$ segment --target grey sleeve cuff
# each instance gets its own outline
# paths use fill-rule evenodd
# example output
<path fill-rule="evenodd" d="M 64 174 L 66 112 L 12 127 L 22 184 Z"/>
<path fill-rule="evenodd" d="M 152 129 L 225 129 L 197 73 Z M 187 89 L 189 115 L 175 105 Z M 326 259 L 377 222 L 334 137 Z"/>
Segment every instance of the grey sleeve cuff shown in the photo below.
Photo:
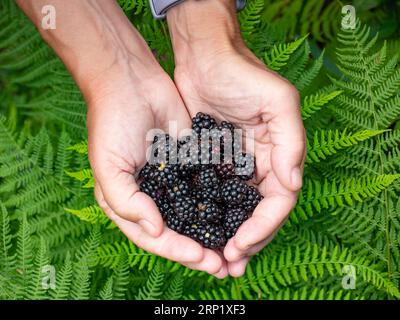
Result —
<path fill-rule="evenodd" d="M 167 10 L 172 7 L 184 1 L 185 0 L 149 0 L 152 13 L 154 17 L 154 18 L 159 19 L 165 18 Z M 246 3 L 246 0 L 236 0 L 237 11 L 243 9 Z"/>

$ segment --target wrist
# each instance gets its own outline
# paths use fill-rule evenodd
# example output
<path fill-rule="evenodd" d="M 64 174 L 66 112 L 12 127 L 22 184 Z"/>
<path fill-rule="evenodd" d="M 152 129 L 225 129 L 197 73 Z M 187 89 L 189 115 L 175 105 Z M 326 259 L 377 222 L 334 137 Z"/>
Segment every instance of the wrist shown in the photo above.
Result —
<path fill-rule="evenodd" d="M 110 83 L 109 78 L 122 77 L 129 71 L 131 80 L 149 77 L 153 73 L 158 73 L 162 70 L 142 37 L 131 24 L 115 1 L 103 0 L 90 1 L 72 0 L 17 0 L 20 6 L 35 24 L 45 41 L 51 46 L 67 67 L 81 90 L 85 98 L 98 90 L 96 85 L 99 85 L 100 80 Z M 50 5 L 54 7 L 56 12 L 56 24 L 54 29 L 43 29 L 42 24 L 42 9 L 44 5 Z"/>
<path fill-rule="evenodd" d="M 234 0 L 205 0 L 201 1 L 191 0 L 187 0 L 167 11 L 167 19 L 174 49 L 176 67 L 193 65 L 193 63 L 201 61 L 206 61 L 216 56 L 239 51 L 244 45 L 240 33 L 240 29 L 236 14 L 236 6 Z"/>

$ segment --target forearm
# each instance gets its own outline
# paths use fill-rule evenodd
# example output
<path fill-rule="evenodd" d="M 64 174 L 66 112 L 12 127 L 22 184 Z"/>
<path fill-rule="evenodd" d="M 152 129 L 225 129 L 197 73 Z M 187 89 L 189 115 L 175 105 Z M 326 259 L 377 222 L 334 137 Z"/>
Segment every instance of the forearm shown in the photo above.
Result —
<path fill-rule="evenodd" d="M 201 1 L 191 0 L 187 0 L 177 6 L 170 9 L 167 13 L 167 18 L 170 31 L 175 54 L 176 65 L 191 63 L 185 59 L 198 60 L 204 55 L 211 55 L 238 50 L 244 47 L 243 41 L 240 34 L 240 30 L 236 15 L 235 0 L 205 0 Z"/>
<path fill-rule="evenodd" d="M 54 50 L 68 68 L 84 94 L 91 91 L 91 85 L 95 79 L 112 69 L 126 70 L 131 69 L 131 77 L 144 78 L 159 70 L 158 65 L 150 50 L 141 36 L 132 26 L 115 1 L 105 0 L 17 0 L 18 4 L 37 27 L 43 38 Z M 55 7 L 56 13 L 56 29 L 42 29 L 42 20 L 45 15 L 41 12 L 44 5 L 51 5 Z"/>

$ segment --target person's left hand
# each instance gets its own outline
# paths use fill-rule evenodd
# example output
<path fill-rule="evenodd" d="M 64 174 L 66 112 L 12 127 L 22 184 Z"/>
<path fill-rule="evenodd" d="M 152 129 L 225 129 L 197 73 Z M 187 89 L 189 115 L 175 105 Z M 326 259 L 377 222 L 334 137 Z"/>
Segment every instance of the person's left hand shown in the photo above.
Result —
<path fill-rule="evenodd" d="M 233 122 L 238 128 L 254 130 L 254 151 L 256 158 L 256 177 L 255 182 L 264 199 L 255 210 L 251 218 L 242 225 L 234 237 L 230 239 L 224 250 L 224 255 L 228 262 L 229 273 L 233 276 L 240 276 L 244 273 L 249 257 L 257 253 L 270 241 L 287 218 L 289 213 L 296 203 L 298 192 L 302 185 L 303 164 L 306 151 L 305 134 L 299 108 L 299 96 L 295 87 L 275 73 L 267 69 L 244 45 L 240 37 L 232 41 L 213 41 L 208 36 L 196 41 L 186 41 L 185 37 L 180 38 L 183 31 L 175 32 L 172 24 L 172 34 L 176 58 L 175 83 L 192 117 L 199 111 L 213 115 L 218 119 Z M 211 28 L 215 34 L 224 34 L 215 29 Z M 169 18 L 169 22 L 175 18 L 173 13 Z M 217 11 L 219 7 L 215 6 L 212 12 Z"/>

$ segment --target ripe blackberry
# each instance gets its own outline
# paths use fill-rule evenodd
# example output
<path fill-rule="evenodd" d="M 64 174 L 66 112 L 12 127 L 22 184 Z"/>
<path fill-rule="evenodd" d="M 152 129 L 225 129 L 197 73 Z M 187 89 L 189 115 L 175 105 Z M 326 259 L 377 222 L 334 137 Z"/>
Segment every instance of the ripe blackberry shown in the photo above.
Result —
<path fill-rule="evenodd" d="M 183 234 L 189 237 L 194 240 L 197 240 L 198 238 L 198 225 L 200 225 L 196 222 L 194 222 L 192 223 L 186 224 L 183 230 Z"/>
<path fill-rule="evenodd" d="M 156 167 L 154 175 L 154 179 L 161 185 L 165 186 L 169 186 L 173 185 L 178 178 L 178 169 L 177 165 L 173 165 L 162 162 Z"/>
<path fill-rule="evenodd" d="M 167 189 L 167 193 L 170 199 L 173 200 L 183 197 L 190 196 L 190 189 L 188 183 L 185 181 L 180 181 L 178 180 L 174 182 L 172 186 Z"/>
<path fill-rule="evenodd" d="M 146 180 L 140 183 L 140 190 L 145 193 L 149 196 L 154 200 L 156 200 L 163 194 L 164 190 L 155 180 Z"/>
<path fill-rule="evenodd" d="M 255 159 L 253 155 L 246 153 L 242 153 L 242 155 L 237 155 L 235 158 L 235 175 L 236 175 L 241 179 L 246 181 L 251 179 L 254 177 L 255 167 Z"/>
<path fill-rule="evenodd" d="M 171 213 L 171 210 L 173 213 L 173 208 L 171 204 L 169 198 L 164 195 L 155 200 L 157 207 L 158 207 L 161 214 L 164 219 L 168 216 L 167 215 Z"/>
<path fill-rule="evenodd" d="M 166 223 L 167 225 L 170 229 L 179 233 L 182 233 L 185 227 L 185 222 L 179 219 L 177 215 L 173 212 L 173 211 L 169 213 L 166 219 Z"/>
<path fill-rule="evenodd" d="M 226 211 L 223 219 L 222 224 L 225 230 L 225 234 L 227 239 L 228 239 L 234 236 L 239 228 L 245 220 L 247 220 L 249 216 L 247 212 L 243 209 L 239 208 L 233 208 L 235 209 L 230 209 Z"/>
<path fill-rule="evenodd" d="M 224 182 L 222 186 L 221 193 L 222 198 L 225 203 L 230 204 L 240 204 L 243 200 L 246 194 L 248 186 L 237 178 L 235 177 L 236 178 L 229 179 Z"/>
<path fill-rule="evenodd" d="M 220 248 L 225 246 L 226 242 L 227 242 L 224 230 L 221 226 L 214 224 L 204 224 L 198 224 L 197 233 L 197 241 L 207 248 L 214 249 Z"/>
<path fill-rule="evenodd" d="M 196 134 L 200 135 L 202 129 L 212 129 L 216 127 L 217 125 L 216 121 L 209 115 L 200 112 L 196 114 L 196 115 L 192 120 L 192 128 L 195 132 Z"/>
<path fill-rule="evenodd" d="M 218 222 L 221 218 L 221 211 L 216 203 L 213 202 L 209 200 L 202 200 L 197 203 L 197 218 L 202 221 L 211 222 Z"/>
<path fill-rule="evenodd" d="M 139 174 L 139 178 L 146 179 L 153 179 L 156 168 L 154 165 L 150 165 L 149 163 L 146 163 L 144 167 L 140 170 Z"/>
<path fill-rule="evenodd" d="M 186 197 L 177 198 L 174 204 L 175 213 L 180 220 L 187 222 L 191 222 L 196 220 L 197 218 L 196 202 L 193 198 L 185 196 Z"/>
<path fill-rule="evenodd" d="M 263 197 L 254 186 L 249 186 L 244 199 L 241 205 L 242 208 L 248 212 L 252 212 L 257 206 L 261 201 Z"/>
<path fill-rule="evenodd" d="M 220 124 L 219 129 L 221 130 L 226 129 L 232 131 L 234 131 L 235 128 L 233 124 L 229 122 L 225 121 L 222 121 Z"/>
<path fill-rule="evenodd" d="M 215 171 L 211 166 L 210 168 L 206 168 L 200 171 L 197 176 L 196 179 L 196 185 L 201 187 L 210 188 L 215 186 L 219 184 L 219 180 L 217 175 Z"/>
<path fill-rule="evenodd" d="M 215 185 L 217 186 L 208 187 L 204 187 L 198 186 L 197 187 L 193 189 L 192 194 L 193 197 L 198 200 L 207 200 L 219 202 L 221 201 L 221 194 L 219 185 Z"/>
<path fill-rule="evenodd" d="M 235 168 L 233 164 L 231 163 L 221 163 L 215 166 L 215 170 L 218 175 L 221 179 L 225 180 L 231 177 L 235 174 Z"/>

